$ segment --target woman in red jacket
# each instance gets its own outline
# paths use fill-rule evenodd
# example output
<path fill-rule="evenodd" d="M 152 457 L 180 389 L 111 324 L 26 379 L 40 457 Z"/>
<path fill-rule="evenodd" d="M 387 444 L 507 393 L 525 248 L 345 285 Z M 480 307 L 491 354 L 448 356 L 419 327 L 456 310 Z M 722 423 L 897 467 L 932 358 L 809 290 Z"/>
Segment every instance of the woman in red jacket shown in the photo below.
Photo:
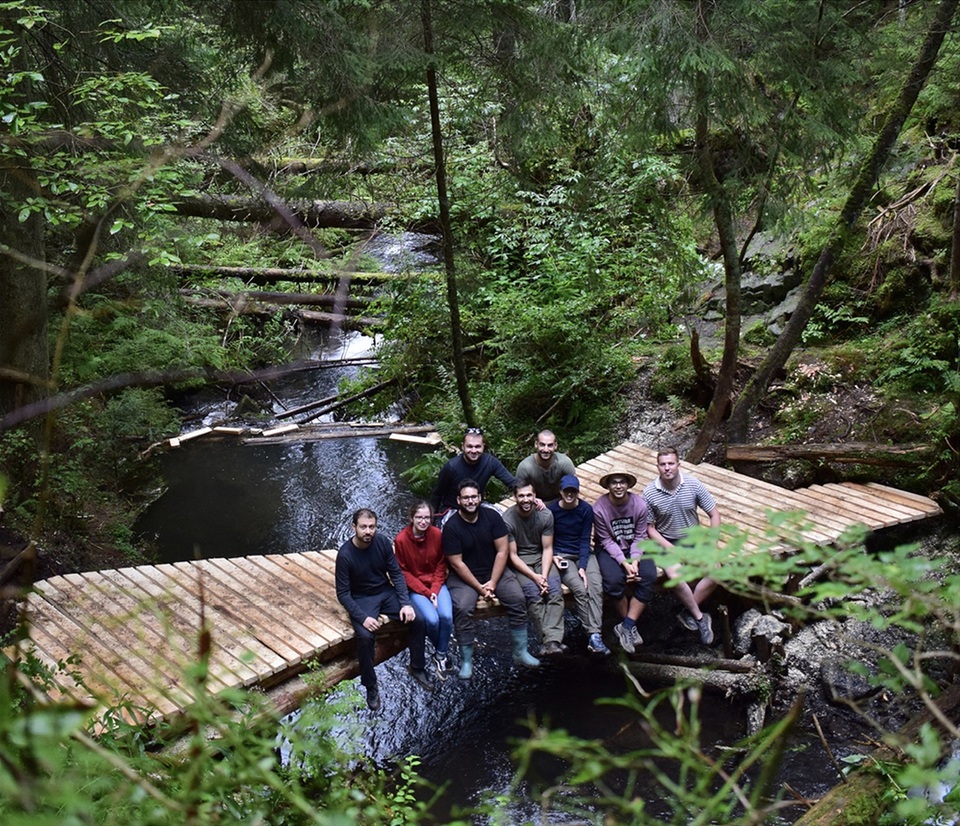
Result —
<path fill-rule="evenodd" d="M 438 677 L 444 680 L 449 667 L 447 656 L 453 625 L 452 601 L 445 583 L 447 575 L 447 562 L 441 547 L 441 530 L 432 524 L 433 509 L 427 501 L 419 501 L 412 506 L 409 512 L 409 523 L 395 538 L 394 549 L 416 612 L 423 617 L 427 627 L 427 634 L 435 649 L 434 659 Z"/>

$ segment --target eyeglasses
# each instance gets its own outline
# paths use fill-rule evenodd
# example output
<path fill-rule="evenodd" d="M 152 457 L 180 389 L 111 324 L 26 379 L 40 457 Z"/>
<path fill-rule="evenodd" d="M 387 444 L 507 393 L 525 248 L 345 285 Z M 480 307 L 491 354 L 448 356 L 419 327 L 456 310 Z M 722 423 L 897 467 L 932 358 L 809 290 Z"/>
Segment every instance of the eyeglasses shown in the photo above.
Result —
<path fill-rule="evenodd" d="M 479 427 L 468 427 L 465 431 L 465 435 L 484 435 L 483 429 Z"/>
<path fill-rule="evenodd" d="M 415 515 L 413 518 L 414 521 L 421 521 L 425 520 L 428 521 L 432 518 L 431 517 L 430 515 Z"/>
<path fill-rule="evenodd" d="M 457 498 L 461 501 L 467 502 L 472 501 L 476 501 L 482 498 L 478 495 L 461 495 Z"/>

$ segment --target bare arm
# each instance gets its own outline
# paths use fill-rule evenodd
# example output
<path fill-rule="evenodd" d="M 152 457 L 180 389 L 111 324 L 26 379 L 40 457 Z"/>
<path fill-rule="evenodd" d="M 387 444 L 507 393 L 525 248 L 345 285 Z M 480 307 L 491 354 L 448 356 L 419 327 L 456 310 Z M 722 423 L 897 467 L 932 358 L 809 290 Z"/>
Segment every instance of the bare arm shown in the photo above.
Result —
<path fill-rule="evenodd" d="M 708 514 L 709 518 L 709 523 L 711 528 L 716 528 L 720 526 L 721 520 L 720 512 L 718 507 L 716 507 Z"/>
<path fill-rule="evenodd" d="M 653 523 L 648 523 L 647 530 L 648 538 L 654 541 L 661 546 L 666 549 L 673 547 L 672 543 L 668 540 L 658 531 Z"/>
<path fill-rule="evenodd" d="M 491 579 L 489 584 L 491 589 L 495 589 L 505 569 L 509 556 L 509 549 L 508 536 L 505 535 L 494 540 L 494 546 L 496 550 L 496 557 L 492 569 Z"/>
<path fill-rule="evenodd" d="M 450 568 L 460 579 L 473 588 L 479 593 L 483 594 L 483 586 L 477 579 L 467 565 L 463 562 L 462 555 L 447 555 L 447 561 Z"/>

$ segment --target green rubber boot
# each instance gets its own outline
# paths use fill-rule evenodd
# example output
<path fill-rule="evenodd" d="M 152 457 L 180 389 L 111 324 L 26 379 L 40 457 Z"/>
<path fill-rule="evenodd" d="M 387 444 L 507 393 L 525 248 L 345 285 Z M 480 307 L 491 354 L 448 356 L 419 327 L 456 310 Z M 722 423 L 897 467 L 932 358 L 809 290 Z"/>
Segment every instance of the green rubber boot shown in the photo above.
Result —
<path fill-rule="evenodd" d="M 530 654 L 528 648 L 527 628 L 511 629 L 513 661 L 517 664 L 529 668 L 534 668 L 540 666 L 540 661 Z"/>
<path fill-rule="evenodd" d="M 461 662 L 460 671 L 459 669 L 458 677 L 463 680 L 471 680 L 473 672 L 472 661 L 474 648 L 473 644 L 459 646 Z"/>

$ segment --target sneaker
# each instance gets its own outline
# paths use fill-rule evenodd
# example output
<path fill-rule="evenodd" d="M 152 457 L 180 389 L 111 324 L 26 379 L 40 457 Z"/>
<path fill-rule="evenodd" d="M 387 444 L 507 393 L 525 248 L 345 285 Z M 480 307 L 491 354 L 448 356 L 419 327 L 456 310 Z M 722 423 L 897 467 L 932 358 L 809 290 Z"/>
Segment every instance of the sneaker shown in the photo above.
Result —
<path fill-rule="evenodd" d="M 688 610 L 684 609 L 677 615 L 677 619 L 680 625 L 686 630 L 695 632 L 698 631 L 698 625 L 697 621 Z"/>
<path fill-rule="evenodd" d="M 701 619 L 695 622 L 700 634 L 701 640 L 704 645 L 711 645 L 714 641 L 714 635 L 712 627 L 712 619 L 710 614 L 704 612 Z"/>
<path fill-rule="evenodd" d="M 430 678 L 425 669 L 415 669 L 409 666 L 408 670 L 410 674 L 417 683 L 428 692 L 433 692 L 435 689 L 435 684 Z"/>
<path fill-rule="evenodd" d="M 436 675 L 439 680 L 445 680 L 447 677 L 450 670 L 450 666 L 448 658 L 446 654 L 435 653 L 433 656 L 433 660 L 436 671 Z"/>
<path fill-rule="evenodd" d="M 587 649 L 589 652 L 597 654 L 606 655 L 612 654 L 610 650 L 605 644 L 600 634 L 598 633 L 589 634 Z"/>
<path fill-rule="evenodd" d="M 642 645 L 643 641 L 635 626 L 629 629 L 625 629 L 622 623 L 615 625 L 613 630 L 618 639 L 622 648 L 628 653 L 634 653 L 637 646 Z"/>
<path fill-rule="evenodd" d="M 553 641 L 542 644 L 540 649 L 539 656 L 553 656 L 562 654 L 564 652 L 564 648 L 561 643 Z"/>
<path fill-rule="evenodd" d="M 381 699 L 377 687 L 371 687 L 367 689 L 367 696 L 366 700 L 368 709 L 374 712 L 378 711 L 381 707 Z"/>

